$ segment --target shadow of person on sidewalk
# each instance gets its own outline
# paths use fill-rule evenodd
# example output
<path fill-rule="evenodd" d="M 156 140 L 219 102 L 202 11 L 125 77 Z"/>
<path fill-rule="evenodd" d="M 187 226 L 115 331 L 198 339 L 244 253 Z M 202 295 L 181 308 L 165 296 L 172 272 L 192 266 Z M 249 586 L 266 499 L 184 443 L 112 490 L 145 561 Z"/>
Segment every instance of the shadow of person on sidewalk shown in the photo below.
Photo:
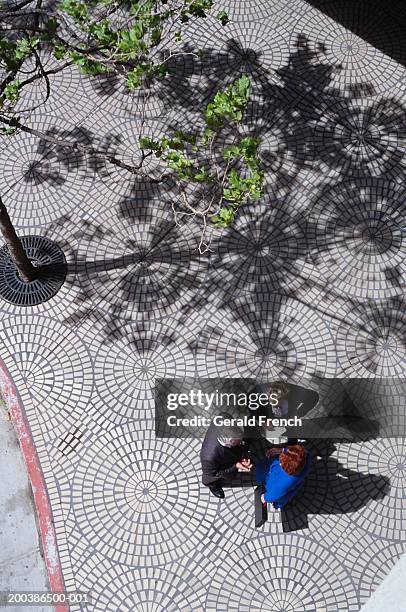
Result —
<path fill-rule="evenodd" d="M 390 487 L 390 481 L 386 476 L 375 474 L 364 474 L 347 468 L 331 455 L 336 448 L 331 441 L 326 441 L 327 456 L 316 456 L 312 469 L 301 491 L 281 512 L 282 517 L 283 531 L 288 532 L 308 528 L 308 516 L 312 514 L 319 515 L 326 515 L 345 514 L 358 511 L 365 506 L 372 500 L 382 500 L 387 494 Z"/>

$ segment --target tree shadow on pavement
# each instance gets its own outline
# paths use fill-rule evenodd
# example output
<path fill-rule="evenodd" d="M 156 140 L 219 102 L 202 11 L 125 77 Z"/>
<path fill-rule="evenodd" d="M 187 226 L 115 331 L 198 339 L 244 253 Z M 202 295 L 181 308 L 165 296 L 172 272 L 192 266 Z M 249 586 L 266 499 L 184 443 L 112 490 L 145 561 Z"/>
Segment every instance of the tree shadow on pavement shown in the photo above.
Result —
<path fill-rule="evenodd" d="M 406 49 L 404 45 L 404 33 L 406 26 L 406 12 L 404 3 L 397 0 L 389 2 L 382 0 L 368 0 L 368 2 L 337 2 L 330 0 L 306 0 L 306 2 L 319 10 L 338 23 L 364 40 L 369 44 L 392 58 L 397 62 L 406 66 Z"/>
<path fill-rule="evenodd" d="M 288 359 L 288 350 L 282 351 L 273 366 L 267 357 L 282 343 L 293 355 L 301 326 L 300 317 L 307 316 L 316 333 L 318 319 L 299 310 L 291 337 L 285 333 L 289 313 L 280 311 L 287 303 L 306 306 L 314 313 L 334 318 L 336 326 L 345 325 L 346 311 L 363 305 L 364 295 L 333 289 L 330 270 L 347 263 L 351 274 L 354 258 L 363 263 L 363 251 L 373 254 L 375 265 L 383 253 L 386 279 L 391 279 L 390 264 L 385 255 L 389 234 L 398 238 L 396 229 L 382 220 L 376 221 L 378 201 L 364 213 L 343 216 L 335 189 L 338 181 L 349 186 L 349 195 L 361 192 L 364 184 L 378 183 L 384 201 L 393 187 L 392 199 L 396 202 L 401 178 L 405 176 L 404 155 L 398 144 L 406 134 L 406 114 L 399 102 L 390 98 L 362 99 L 358 93 L 332 96 L 329 87 L 338 68 L 325 63 L 325 48 L 321 42 L 315 50 L 304 34 L 298 34 L 295 48 L 284 67 L 271 75 L 258 51 L 244 48 L 238 40 L 228 40 L 225 53 L 207 49 L 201 62 L 187 60 L 183 77 L 171 91 L 173 127 L 182 127 L 184 111 L 200 111 L 217 88 L 233 80 L 245 69 L 253 76 L 255 93 L 248 110 L 247 133 L 263 138 L 262 155 L 267 184 L 262 204 L 244 206 L 235 226 L 225 231 L 212 230 L 212 250 L 207 277 L 203 259 L 195 254 L 199 233 L 192 218 L 178 228 L 173 221 L 155 219 L 151 211 L 159 193 L 146 187 L 144 194 L 150 212 L 144 217 L 135 199 L 143 185 L 139 180 L 121 200 L 110 227 L 117 239 L 114 256 L 94 256 L 90 236 L 88 253 L 81 252 L 77 259 L 77 272 L 81 282 L 83 302 L 103 303 L 103 310 L 113 316 L 135 321 L 138 316 L 155 318 L 168 315 L 198 317 L 198 311 L 205 307 L 227 312 L 233 321 L 244 326 L 250 335 L 258 358 L 253 364 L 265 376 L 306 366 L 304 354 L 297 362 Z M 112 131 L 104 140 L 105 152 L 115 153 L 123 136 Z M 88 164 L 90 174 L 100 172 L 101 160 L 80 154 L 77 164 Z M 208 79 L 195 88 L 188 87 L 190 74 L 195 75 L 209 65 Z M 218 359 L 222 346 L 215 342 L 202 347 L 208 358 Z M 114 229 L 117 218 L 127 225 L 133 241 L 120 240 L 121 225 Z M 213 337 L 224 337 L 224 327 L 215 322 L 211 323 Z M 81 137 L 93 143 L 96 137 L 89 129 Z M 323 366 L 315 365 L 315 375 L 324 376 Z M 224 71 L 226 66 L 234 66 L 225 78 Z M 41 142 L 41 151 L 46 155 L 46 143 Z M 178 297 L 183 291 L 186 295 L 179 305 Z M 120 272 L 111 284 L 114 269 Z M 348 238 L 356 241 L 347 248 Z M 352 320 L 350 326 L 353 330 L 358 324 Z M 341 314 L 340 307 L 346 302 L 346 308 Z M 393 214 L 393 207 L 388 207 L 388 215 Z M 321 197 L 325 206 L 318 208 Z M 397 185 L 390 183 L 396 175 Z M 365 92 L 369 83 L 362 82 Z"/>

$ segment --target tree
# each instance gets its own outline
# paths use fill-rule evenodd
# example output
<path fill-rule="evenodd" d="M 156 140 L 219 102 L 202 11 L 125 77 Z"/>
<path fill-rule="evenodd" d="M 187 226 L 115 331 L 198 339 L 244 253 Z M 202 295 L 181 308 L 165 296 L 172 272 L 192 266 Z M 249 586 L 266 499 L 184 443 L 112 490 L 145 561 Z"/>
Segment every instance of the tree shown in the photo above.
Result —
<path fill-rule="evenodd" d="M 262 194 L 264 176 L 258 155 L 259 140 L 250 136 L 244 136 L 241 131 L 241 124 L 250 96 L 251 84 L 248 76 L 244 75 L 234 83 L 216 94 L 203 112 L 203 124 L 200 131 L 187 133 L 176 129 L 172 134 L 157 141 L 144 137 L 139 140 L 141 148 L 153 153 L 165 162 L 168 168 L 173 174 L 185 208 L 203 221 L 203 231 L 199 247 L 201 251 L 207 250 L 206 232 L 208 219 L 219 228 L 227 227 L 235 220 L 238 209 L 245 202 L 258 200 Z M 190 190 L 191 185 L 197 185 L 200 189 Z"/>
<path fill-rule="evenodd" d="M 23 88 L 35 82 L 44 90 L 43 103 L 49 98 L 51 91 L 50 76 L 74 64 L 85 74 L 94 76 L 109 72 L 124 81 L 129 91 L 150 84 L 154 78 L 163 78 L 169 74 L 168 60 L 178 53 L 171 51 L 171 44 L 182 39 L 182 25 L 192 19 L 206 17 L 211 11 L 215 0 L 107 0 L 84 2 L 80 0 L 64 0 L 55 6 L 46 6 L 42 0 L 23 0 L 15 5 L 1 7 L 0 67 L 4 72 L 0 86 L 0 132 L 5 136 L 9 136 L 20 130 L 34 134 L 51 143 L 59 146 L 78 150 L 106 160 L 135 174 L 147 177 L 141 170 L 143 161 L 150 154 L 143 154 L 139 165 L 131 166 L 109 154 L 84 145 L 44 134 L 24 124 L 21 119 L 22 109 L 15 110 Z M 0 229 L 8 246 L 10 255 L 23 280 L 33 280 L 39 272 L 28 259 L 13 227 L 5 205 L 1 201 L 0 214 Z M 58 62 L 58 66 L 47 70 L 44 65 L 44 57 L 51 53 Z M 228 19 L 226 12 L 222 11 L 216 16 L 225 25 Z M 163 176 L 153 182 L 165 180 Z"/>
<path fill-rule="evenodd" d="M 75 64 L 82 73 L 92 76 L 110 73 L 123 82 L 129 91 L 150 86 L 155 79 L 171 78 L 169 60 L 174 57 L 195 52 L 180 50 L 177 44 L 182 38 L 182 26 L 190 20 L 213 15 L 214 0 L 102 0 L 98 1 L 64 0 L 55 6 L 46 4 L 41 0 L 23 0 L 17 4 L 1 8 L 0 67 L 3 71 L 0 87 L 0 133 L 9 136 L 20 130 L 40 137 L 44 142 L 90 154 L 153 182 L 161 182 L 170 176 L 176 179 L 186 210 L 203 219 L 205 233 L 208 217 L 221 228 L 232 222 L 241 202 L 259 197 L 263 177 L 257 157 L 258 140 L 240 135 L 240 123 L 249 98 L 250 84 L 246 77 L 217 95 L 204 111 L 205 127 L 200 134 L 177 133 L 159 142 L 142 140 L 142 156 L 139 164 L 131 165 L 112 155 L 81 143 L 40 132 L 24 123 L 23 114 L 31 109 L 21 109 L 18 104 L 24 88 L 35 82 L 42 90 L 44 104 L 51 94 L 51 76 Z M 23 280 L 32 280 L 38 273 L 27 257 L 13 227 L 3 201 L 0 210 L 0 227 L 12 258 Z M 152 154 L 162 157 L 169 171 L 158 177 L 152 177 L 141 171 L 144 160 Z M 200 184 L 209 203 L 200 211 L 187 197 L 187 183 Z M 219 147 L 219 133 L 230 128 L 232 123 L 235 131 L 234 141 L 226 148 Z M 57 65 L 47 69 L 43 60 L 51 54 L 57 61 Z M 222 10 L 215 16 L 225 26 L 228 21 L 228 15 Z M 245 166 L 246 176 L 238 169 Z M 205 246 L 204 236 L 200 246 Z"/>
<path fill-rule="evenodd" d="M 21 240 L 18 237 L 12 223 L 7 210 L 1 198 L 0 199 L 0 230 L 5 240 L 10 256 L 14 263 L 19 273 L 20 277 L 23 281 L 28 282 L 35 280 L 39 273 L 38 269 L 34 267 L 24 250 Z"/>

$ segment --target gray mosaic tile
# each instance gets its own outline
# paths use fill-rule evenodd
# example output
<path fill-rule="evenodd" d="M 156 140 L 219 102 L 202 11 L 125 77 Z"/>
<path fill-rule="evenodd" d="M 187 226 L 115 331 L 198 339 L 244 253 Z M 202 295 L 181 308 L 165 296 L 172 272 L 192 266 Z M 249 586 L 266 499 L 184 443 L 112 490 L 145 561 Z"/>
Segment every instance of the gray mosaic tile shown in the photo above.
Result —
<path fill-rule="evenodd" d="M 327 612 L 358 611 L 359 607 L 356 589 L 349 573 L 327 548 L 321 543 L 294 535 L 277 535 L 259 540 L 252 540 L 224 556 L 208 592 L 204 609 L 212 611 L 226 611 L 232 609 L 247 612 L 251 610 L 273 609 L 291 612 L 307 612 L 311 610 L 323 610 Z"/>
<path fill-rule="evenodd" d="M 264 21 L 277 19 L 282 21 L 287 14 L 291 14 L 295 10 L 300 9 L 305 10 L 302 2 L 290 2 L 287 0 L 282 0 L 276 4 L 267 0 L 245 0 L 244 4 L 237 0 L 221 0 L 218 7 L 228 12 L 231 22 L 240 21 L 244 23 L 249 21 L 256 20 Z"/>
<path fill-rule="evenodd" d="M 328 85 L 326 91 L 332 94 L 336 93 L 353 98 L 354 94 L 360 97 L 365 97 L 373 95 L 385 94 L 390 87 L 395 88 L 403 72 L 403 67 L 350 30 L 337 26 L 336 22 L 313 9 L 301 15 L 292 29 L 292 43 L 306 39 L 311 62 L 315 64 L 323 64 L 328 67 L 332 81 Z M 318 78 L 315 70 L 312 76 Z M 323 77 L 323 73 L 319 70 L 319 76 Z"/>
<path fill-rule="evenodd" d="M 67 280 L 60 293 L 47 304 L 24 310 L 1 303 L 0 352 L 18 387 L 48 485 L 66 585 L 92 591 L 96 601 L 87 610 L 204 611 L 356 612 L 405 549 L 406 537 L 402 509 L 404 482 L 404 440 L 399 438 L 351 443 L 311 442 L 316 459 L 303 491 L 283 513 L 271 513 L 261 532 L 253 527 L 252 488 L 227 489 L 225 502 L 218 502 L 200 483 L 199 440 L 156 440 L 152 421 L 154 376 L 253 376 L 265 380 L 275 376 L 403 376 L 405 371 L 404 280 L 405 68 L 393 58 L 402 56 L 404 43 L 372 16 L 371 3 L 335 3 L 336 21 L 302 0 L 275 2 L 268 0 L 222 0 L 217 6 L 229 11 L 231 21 L 224 29 L 214 17 L 186 25 L 183 41 L 175 47 L 190 54 L 170 60 L 176 76 L 151 89 L 145 98 L 127 92 L 113 77 L 88 78 L 71 69 L 51 79 L 56 90 L 44 107 L 28 117 L 30 125 L 69 137 L 72 130 L 80 140 L 133 161 L 139 159 L 138 135 L 160 136 L 170 126 L 201 126 L 201 111 L 216 91 L 246 71 L 255 85 L 244 132 L 262 138 L 260 152 L 267 179 L 262 204 L 243 207 L 237 223 L 228 231 L 210 230 L 212 253 L 201 258 L 196 251 L 201 230 L 189 221 L 176 228 L 171 208 L 177 198 L 170 183 L 155 187 L 92 156 L 72 154 L 23 134 L 0 140 L 4 188 L 2 195 L 19 230 L 47 236 L 61 246 L 69 263 Z M 347 14 L 357 30 L 363 24 L 385 45 L 376 47 L 339 23 Z M 40 101 L 38 90 L 30 89 L 22 100 Z M 145 169 L 157 168 L 150 159 Z"/>
<path fill-rule="evenodd" d="M 16 107 L 17 112 L 21 113 L 26 109 L 32 109 L 29 114 L 41 117 L 52 115 L 64 118 L 75 123 L 92 111 L 96 105 L 96 99 L 87 95 L 89 77 L 82 75 L 75 66 L 68 66 L 61 72 L 49 75 L 50 89 L 50 94 L 47 100 L 46 82 L 38 80 L 22 88 L 20 99 Z M 45 58 L 44 66 L 45 70 L 55 69 L 65 62 L 58 62 L 49 56 Z M 26 77 L 21 76 L 19 81 L 23 82 Z"/>
<path fill-rule="evenodd" d="M 339 183 L 321 193 L 314 192 L 314 204 L 308 216 L 307 237 L 311 246 L 308 257 L 314 270 L 307 270 L 312 278 L 314 273 L 328 280 L 330 291 L 337 295 L 345 295 L 359 299 L 385 299 L 402 295 L 404 290 L 405 257 L 406 251 L 406 235 L 402 228 L 405 216 L 403 186 L 391 181 L 373 178 Z"/>
<path fill-rule="evenodd" d="M 403 439 L 382 439 L 368 441 L 356 444 L 339 444 L 337 448 L 337 459 L 351 469 L 354 465 L 360 473 L 365 475 L 348 479 L 344 486 L 337 481 L 337 486 L 341 487 L 338 495 L 334 491 L 336 507 L 342 509 L 353 499 L 358 499 L 359 507 L 353 506 L 352 521 L 366 532 L 377 537 L 390 540 L 405 541 L 405 527 L 402 517 L 402 512 L 405 470 L 405 443 Z M 363 500 L 369 500 L 367 504 L 362 504 Z"/>
<path fill-rule="evenodd" d="M 328 326 L 316 313 L 302 303 L 267 294 L 261 294 L 258 290 L 254 301 L 251 295 L 248 301 L 244 298 L 235 303 L 231 302 L 225 310 L 213 307 L 202 314 L 207 322 L 199 339 L 199 345 L 197 353 L 197 365 L 200 376 L 218 377 L 252 377 L 264 380 L 276 375 L 293 376 L 298 377 L 305 372 L 320 375 L 334 374 L 336 368 L 334 360 L 334 346 Z"/>
<path fill-rule="evenodd" d="M 321 112 L 315 121 L 311 123 L 313 130 L 314 148 L 319 158 L 329 169 L 331 175 L 342 181 L 345 175 L 353 179 L 359 178 L 366 181 L 371 177 L 397 180 L 405 171 L 405 148 L 406 126 L 403 101 L 391 96 L 389 97 L 359 98 L 352 100 L 328 96 L 324 97 Z"/>
<path fill-rule="evenodd" d="M 141 418 L 150 418 L 154 417 L 155 396 L 154 391 L 156 378 L 179 378 L 195 375 L 195 360 L 192 348 L 197 334 L 183 325 L 179 326 L 175 320 L 166 319 L 163 324 L 158 322 L 126 324 L 119 323 L 111 329 L 109 337 L 93 344 L 92 349 L 96 348 L 94 378 L 97 395 L 93 401 L 97 411 L 94 419 L 100 422 L 101 414 L 111 423 L 120 423 L 129 419 L 135 421 Z"/>
<path fill-rule="evenodd" d="M 178 559 L 195 548 L 201 539 L 211 528 L 216 512 L 216 504 L 210 500 L 208 489 L 203 489 L 200 484 L 199 440 L 156 440 L 152 422 L 139 421 L 133 424 L 113 429 L 94 440 L 83 455 L 75 472 L 73 487 L 73 505 L 75 518 L 85 538 L 101 553 L 118 562 L 141 567 L 153 567 Z M 184 456 L 188 456 L 187 473 L 184 462 Z"/>
<path fill-rule="evenodd" d="M 138 223 L 130 224 L 122 222 L 103 229 L 103 235 L 91 236 L 80 241 L 78 252 L 77 272 L 84 297 L 95 304 L 97 308 L 107 313 L 114 312 L 115 316 L 130 319 L 138 317 L 151 320 L 173 315 L 182 311 L 195 298 L 206 275 L 207 265 L 207 257 L 199 255 L 197 248 L 200 236 L 196 228 L 176 226 L 173 219 L 169 220 L 166 212 L 157 216 L 152 224 L 147 213 L 144 221 L 140 219 Z"/>
<path fill-rule="evenodd" d="M 83 576 L 86 586 L 93 595 L 93 609 L 106 611 L 121 610 L 130 612 L 135 609 L 142 609 L 149 610 L 155 608 L 174 611 L 181 610 L 200 610 L 202 600 L 208 587 L 209 577 L 208 567 L 211 563 L 205 559 L 203 564 L 201 557 L 196 551 L 195 556 L 180 563 L 170 564 L 163 568 L 130 568 L 123 566 L 111 566 L 106 559 L 94 554 L 88 556 L 84 567 L 77 568 L 79 577 Z M 98 577 L 93 583 L 88 584 L 88 575 Z M 113 577 L 112 581 L 109 576 Z"/>
<path fill-rule="evenodd" d="M 305 217 L 290 213 L 283 204 L 271 201 L 260 206 L 243 207 L 236 222 L 230 229 L 213 231 L 211 237 L 211 256 L 208 277 L 206 281 L 207 290 L 218 300 L 224 299 L 227 295 L 238 295 L 242 292 L 252 294 L 266 289 L 269 293 L 285 294 L 294 296 L 300 287 L 307 283 L 308 275 L 305 269 L 306 264 L 307 244 L 305 233 L 306 221 Z"/>
<path fill-rule="evenodd" d="M 91 188 L 93 180 L 93 173 L 84 155 L 78 152 L 74 152 L 43 142 L 29 134 L 21 134 L 13 139 L 8 147 L 0 152 L 0 162 L 3 168 L 3 197 L 15 224 L 20 227 L 26 227 L 51 223 L 65 214 L 72 213 Z M 54 117 L 30 118 L 31 127 L 47 133 L 51 136 L 56 134 L 68 138 L 75 138 L 84 144 L 89 144 L 86 134 L 81 129 L 63 119 Z M 29 216 L 20 203 L 25 201 L 29 206 Z"/>
<path fill-rule="evenodd" d="M 4 316 L 0 323 L 2 336 L 7 338 L 11 349 L 12 373 L 20 392 L 25 389 L 35 408 L 41 415 L 44 428 L 43 433 L 46 437 L 55 436 L 57 431 L 68 422 L 74 424 L 86 407 L 93 391 L 93 362 L 88 349 L 81 337 L 59 322 L 42 316 L 24 315 Z M 30 334 L 26 334 L 26 328 L 30 328 Z"/>
<path fill-rule="evenodd" d="M 362 307 L 354 308 L 347 318 L 346 325 L 339 326 L 337 333 L 337 352 L 343 375 L 365 377 L 395 377 L 404 375 L 405 369 L 405 340 L 406 336 L 405 319 L 405 311 L 402 301 L 395 301 L 373 304 L 369 303 Z"/>

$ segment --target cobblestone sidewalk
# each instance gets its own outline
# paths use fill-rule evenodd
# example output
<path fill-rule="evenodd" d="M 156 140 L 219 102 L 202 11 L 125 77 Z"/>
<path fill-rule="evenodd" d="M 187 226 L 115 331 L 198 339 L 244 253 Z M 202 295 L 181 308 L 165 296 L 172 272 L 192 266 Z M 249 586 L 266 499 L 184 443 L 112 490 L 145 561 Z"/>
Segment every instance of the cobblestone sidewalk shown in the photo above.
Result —
<path fill-rule="evenodd" d="M 65 585 L 68 591 L 91 591 L 95 599 L 88 612 L 189 611 L 357 612 L 406 549 L 406 526 L 402 511 L 405 471 L 405 445 L 403 439 L 327 444 L 317 449 L 321 458 L 307 482 L 303 495 L 293 504 L 287 524 L 274 514 L 261 532 L 253 528 L 251 489 L 232 489 L 222 503 L 200 484 L 199 441 L 155 439 L 153 418 L 155 377 L 252 377 L 265 381 L 276 376 L 379 377 L 405 375 L 406 315 L 403 301 L 405 262 L 406 94 L 405 37 L 396 40 L 396 60 L 340 23 L 303 0 L 224 0 L 218 4 L 230 12 L 231 21 L 224 31 L 213 19 L 189 31 L 189 41 L 204 50 L 203 58 L 179 62 L 175 84 L 152 93 L 145 106 L 144 135 L 159 134 L 168 122 L 186 128 L 215 90 L 247 71 L 255 85 L 249 121 L 263 142 L 261 152 L 267 172 L 266 194 L 260 205 L 247 207 L 231 231 L 212 231 L 212 254 L 197 255 L 199 230 L 190 219 L 176 227 L 170 206 L 171 194 L 139 182 L 126 173 L 53 148 L 23 133 L 0 142 L 0 165 L 3 169 L 2 196 L 21 233 L 51 237 L 63 250 L 69 265 L 66 283 L 56 297 L 41 306 L 21 308 L 1 302 L 0 353 L 21 397 L 47 486 Z M 122 91 L 110 77 L 87 79 L 72 71 L 68 77 L 55 76 L 56 95 L 28 118 L 32 125 L 63 131 L 74 130 L 87 142 L 114 142 L 118 154 L 135 155 L 141 115 L 141 99 Z M 371 21 L 370 28 L 383 38 L 390 34 Z"/>

